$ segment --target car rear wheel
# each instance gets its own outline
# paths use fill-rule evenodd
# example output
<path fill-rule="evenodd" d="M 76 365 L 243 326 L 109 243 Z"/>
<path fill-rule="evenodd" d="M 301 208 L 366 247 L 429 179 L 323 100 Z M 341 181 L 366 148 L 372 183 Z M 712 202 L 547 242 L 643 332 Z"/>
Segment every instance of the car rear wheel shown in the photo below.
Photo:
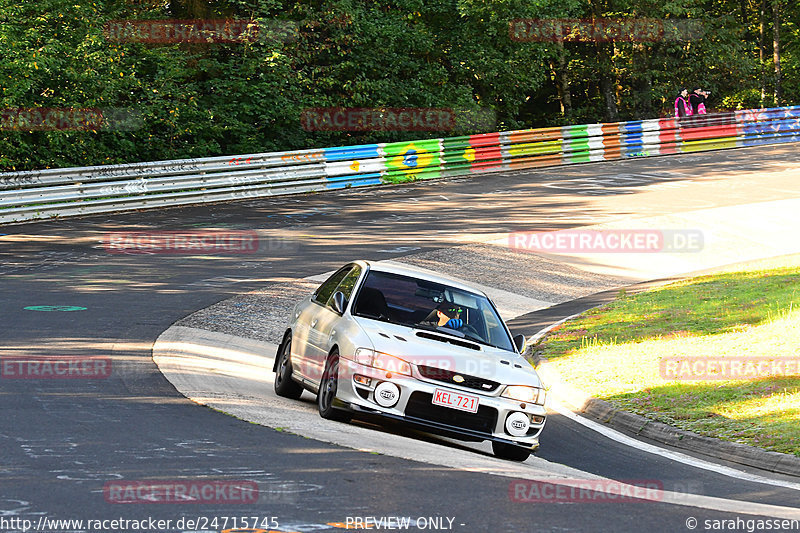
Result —
<path fill-rule="evenodd" d="M 493 440 L 492 445 L 493 453 L 498 457 L 503 459 L 521 462 L 527 460 L 531 453 L 532 450 L 500 442 L 494 442 Z"/>
<path fill-rule="evenodd" d="M 274 390 L 278 396 L 294 399 L 299 399 L 303 391 L 303 387 L 297 383 L 292 378 L 292 367 L 290 358 L 291 352 L 291 333 L 287 333 L 276 355 L 279 358 L 274 381 Z"/>
<path fill-rule="evenodd" d="M 352 418 L 348 412 L 334 408 L 333 404 L 338 388 L 339 352 L 333 351 L 328 358 L 320 385 L 317 397 L 318 411 L 323 418 L 333 420 L 346 422 Z"/>

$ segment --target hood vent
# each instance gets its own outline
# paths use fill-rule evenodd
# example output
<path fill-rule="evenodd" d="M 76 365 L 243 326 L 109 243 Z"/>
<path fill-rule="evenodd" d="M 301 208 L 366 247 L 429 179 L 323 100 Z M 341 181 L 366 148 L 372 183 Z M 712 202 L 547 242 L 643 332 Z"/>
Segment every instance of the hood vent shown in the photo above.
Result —
<path fill-rule="evenodd" d="M 447 343 L 458 346 L 478 351 L 481 350 L 480 346 L 474 343 L 450 337 L 438 335 L 424 331 L 416 331 L 416 336 L 445 343 Z"/>

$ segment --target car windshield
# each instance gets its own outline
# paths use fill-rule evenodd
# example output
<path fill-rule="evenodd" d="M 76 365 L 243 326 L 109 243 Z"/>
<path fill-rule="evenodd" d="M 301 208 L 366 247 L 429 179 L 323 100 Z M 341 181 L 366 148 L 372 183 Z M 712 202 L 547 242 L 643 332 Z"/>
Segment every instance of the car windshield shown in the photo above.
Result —
<path fill-rule="evenodd" d="M 510 351 L 514 351 L 512 340 L 493 306 L 485 296 L 446 285 L 397 274 L 371 270 L 361 288 L 353 307 L 353 315 L 423 329 L 428 329 Z"/>

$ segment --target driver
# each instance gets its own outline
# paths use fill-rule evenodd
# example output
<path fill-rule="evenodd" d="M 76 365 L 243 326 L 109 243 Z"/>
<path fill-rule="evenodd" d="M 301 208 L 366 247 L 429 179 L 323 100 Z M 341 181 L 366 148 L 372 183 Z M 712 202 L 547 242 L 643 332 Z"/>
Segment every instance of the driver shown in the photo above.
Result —
<path fill-rule="evenodd" d="M 446 327 L 452 329 L 460 329 L 464 324 L 463 320 L 459 318 L 461 310 L 460 308 L 451 302 L 444 301 L 435 309 L 436 317 L 433 321 L 440 327 Z"/>

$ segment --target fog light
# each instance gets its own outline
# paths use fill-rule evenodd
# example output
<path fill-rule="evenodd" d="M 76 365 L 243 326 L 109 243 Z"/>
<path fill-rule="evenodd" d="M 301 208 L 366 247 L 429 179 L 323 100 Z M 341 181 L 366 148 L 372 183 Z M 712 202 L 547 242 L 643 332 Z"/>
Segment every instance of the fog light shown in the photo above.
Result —
<path fill-rule="evenodd" d="M 365 386 L 370 386 L 371 384 L 371 378 L 364 376 L 356 374 L 353 378 L 355 382 Z"/>
<path fill-rule="evenodd" d="M 374 397 L 377 404 L 385 408 L 393 407 L 399 401 L 400 395 L 399 388 L 394 383 L 388 382 L 382 382 L 375 388 Z"/>
<path fill-rule="evenodd" d="M 507 433 L 513 436 L 521 437 L 526 435 L 530 426 L 530 420 L 526 414 L 520 412 L 516 412 L 509 415 L 506 420 L 505 426 Z"/>

